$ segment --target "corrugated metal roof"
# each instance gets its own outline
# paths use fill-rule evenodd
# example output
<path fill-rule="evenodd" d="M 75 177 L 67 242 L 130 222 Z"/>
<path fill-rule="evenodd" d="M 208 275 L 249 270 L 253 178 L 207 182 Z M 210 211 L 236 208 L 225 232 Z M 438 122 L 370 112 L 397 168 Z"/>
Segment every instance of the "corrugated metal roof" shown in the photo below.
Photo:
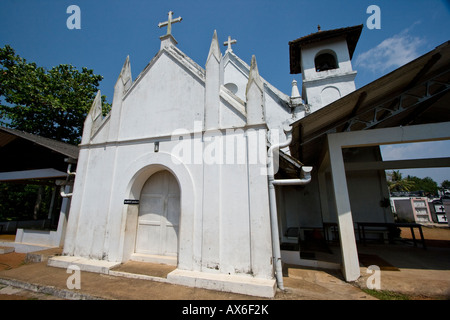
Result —
<path fill-rule="evenodd" d="M 320 155 L 327 133 L 335 132 L 352 131 L 418 124 L 443 122 L 450 121 L 450 40 L 426 54 L 380 78 L 294 123 L 294 140 L 291 146 L 291 154 L 296 158 L 309 165 L 315 162 Z"/>
<path fill-rule="evenodd" d="M 0 147 L 4 146 L 17 138 L 22 138 L 47 148 L 64 155 L 69 157 L 73 159 L 78 159 L 79 147 L 62 142 L 32 134 L 22 131 L 10 128 L 0 127 Z"/>

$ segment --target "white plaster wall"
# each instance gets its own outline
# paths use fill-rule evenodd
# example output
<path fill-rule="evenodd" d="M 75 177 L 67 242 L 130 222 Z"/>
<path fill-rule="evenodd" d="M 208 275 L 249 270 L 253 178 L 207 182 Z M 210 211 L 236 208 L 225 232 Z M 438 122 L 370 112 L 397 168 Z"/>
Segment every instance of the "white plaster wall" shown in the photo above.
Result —
<path fill-rule="evenodd" d="M 148 173 L 142 173 L 146 178 L 134 177 L 139 168 L 156 164 L 173 171 L 175 175 L 180 166 L 184 167 L 192 185 L 182 189 L 182 198 L 189 203 L 182 208 L 182 217 L 180 231 L 180 243 L 186 248 L 179 251 L 179 266 L 189 270 L 200 269 L 207 272 L 219 272 L 229 274 L 241 274 L 256 273 L 267 278 L 271 278 L 271 249 L 267 191 L 267 177 L 260 171 L 265 169 L 265 160 L 248 166 L 247 160 L 249 147 L 245 145 L 244 163 L 223 165 L 179 164 L 174 163 L 170 154 L 178 142 L 167 140 L 159 140 L 159 153 L 154 153 L 154 143 L 151 139 L 137 144 L 123 143 L 118 146 L 97 146 L 83 151 L 89 153 L 90 160 L 85 177 L 83 198 L 78 212 L 72 211 L 71 218 L 79 216 L 74 240 L 65 249 L 66 253 L 98 259 L 113 261 L 121 261 L 128 258 L 134 246 L 125 240 L 127 232 L 129 237 L 133 232 L 132 220 L 135 224 L 137 219 L 126 220 L 130 214 L 137 215 L 137 210 L 123 204 L 123 200 L 129 198 L 139 198 L 140 189 L 136 187 L 127 191 L 125 187 L 130 185 L 133 179 L 141 179 L 143 184 L 148 177 Z M 243 130 L 238 130 L 234 138 L 252 144 L 252 151 L 259 144 L 264 143 L 264 139 L 248 141 Z M 195 195 L 202 195 L 207 200 L 201 205 Z M 156 161 L 160 154 L 166 154 L 164 162 Z M 251 190 L 249 183 L 262 186 Z M 69 252 L 68 247 L 74 248 Z"/>
<path fill-rule="evenodd" d="M 354 82 L 356 76 L 356 72 L 347 74 L 337 77 L 325 78 L 303 82 L 303 88 L 305 91 L 305 98 L 307 99 L 307 103 L 311 105 L 311 112 L 313 112 L 346 95 L 352 92 L 356 89 Z M 323 91 L 327 88 L 333 88 L 339 91 L 339 97 L 335 95 L 325 96 L 326 92 Z"/>
<path fill-rule="evenodd" d="M 221 186 L 220 201 L 221 205 L 220 212 L 220 223 L 221 227 L 220 234 L 220 271 L 227 274 L 242 273 L 249 273 L 251 269 L 250 249 L 251 251 L 249 217 L 248 184 L 247 166 L 244 164 L 226 164 L 221 167 Z"/>
<path fill-rule="evenodd" d="M 332 186 L 331 175 L 326 172 L 327 205 L 327 209 L 321 207 L 319 192 L 318 178 L 317 173 L 313 170 L 311 182 L 305 186 L 277 186 L 278 207 L 280 218 L 280 235 L 284 235 L 285 231 L 290 227 L 295 227 L 322 228 L 322 222 L 332 222 L 337 223 L 337 217 L 335 208 L 334 197 Z M 384 208 L 380 206 L 380 201 L 389 196 L 386 183 L 386 179 L 383 171 L 359 171 L 347 172 L 347 182 L 351 206 L 353 222 L 393 222 L 393 216 L 390 212 L 390 208 Z M 380 160 L 380 156 L 377 150 L 372 148 L 361 148 L 344 152 L 344 156 L 347 162 L 374 161 Z"/>
<path fill-rule="evenodd" d="M 322 89 L 321 95 L 321 99 L 323 106 L 325 106 L 332 102 L 333 102 L 341 98 L 341 94 L 340 89 L 334 86 L 326 86 L 326 87 Z"/>
<path fill-rule="evenodd" d="M 280 133 L 279 137 L 280 141 L 284 141 L 285 137 L 283 130 L 284 123 L 292 117 L 291 112 L 285 101 L 284 101 L 265 84 L 264 87 L 263 99 L 264 107 L 264 119 L 270 129 L 277 129 Z M 246 94 L 249 75 L 249 66 L 233 54 L 226 53 L 223 59 L 224 73 L 224 77 L 223 84 L 234 83 L 238 88 L 238 92 L 235 94 L 243 101 L 247 100 Z M 224 126 L 229 126 L 229 122 L 223 121 Z M 225 110 L 223 114 L 227 114 L 231 111 Z"/>
<path fill-rule="evenodd" d="M 267 88 L 265 88 L 264 96 L 265 108 L 265 120 L 269 128 L 270 142 L 274 144 L 286 141 L 286 134 L 284 130 L 287 124 L 292 117 L 290 113 L 289 107 L 282 102 Z M 290 151 L 288 147 L 282 149 L 283 152 L 290 154 Z"/>
<path fill-rule="evenodd" d="M 16 237 L 14 242 L 20 243 L 24 243 L 29 244 L 46 246 L 53 247 L 59 247 L 60 235 L 55 231 L 38 230 L 24 229 L 17 229 Z"/>
<path fill-rule="evenodd" d="M 312 228 L 322 228 L 322 222 L 333 222 L 337 223 L 336 211 L 334 207 L 334 201 L 333 192 L 331 188 L 331 178 L 327 176 L 328 194 L 328 205 L 329 215 L 323 215 L 321 209 L 317 182 L 317 178 L 314 174 L 311 183 L 304 187 L 287 186 L 279 187 L 283 191 L 276 193 L 280 201 L 278 205 L 280 217 L 280 235 L 284 236 L 284 234 L 289 227 Z M 347 179 L 351 204 L 353 221 L 355 222 L 393 222 L 393 216 L 384 208 L 380 207 L 380 202 L 383 198 L 382 188 L 380 178 L 378 172 L 371 171 L 347 174 Z"/>
<path fill-rule="evenodd" d="M 91 140 L 92 143 L 101 143 L 107 140 L 108 138 L 110 126 L 110 119 L 111 119 L 110 115 L 108 115 L 103 119 L 102 123 L 96 132 L 92 135 Z"/>
<path fill-rule="evenodd" d="M 173 58 L 164 51 L 148 70 L 132 88 L 130 92 L 123 101 L 119 139 L 134 139 L 165 135 L 171 135 L 174 130 L 182 128 L 193 130 L 195 121 L 204 121 L 204 84 L 200 82 L 194 77 L 181 65 L 173 61 Z"/>
<path fill-rule="evenodd" d="M 252 138 L 247 131 L 247 149 L 250 155 L 247 167 L 247 175 L 248 195 L 250 227 L 250 253 L 251 271 L 254 276 L 267 279 L 273 278 L 272 257 L 272 246 L 270 216 L 269 206 L 267 174 L 266 142 L 263 138 L 266 134 L 266 129 L 261 129 L 256 132 L 254 130 L 251 134 L 256 134 L 260 137 L 258 139 Z M 257 157 L 257 161 L 252 161 L 251 156 Z M 258 151 L 258 156 L 253 155 Z"/>
<path fill-rule="evenodd" d="M 390 208 L 384 208 L 380 206 L 380 201 L 389 196 L 387 187 L 386 178 L 384 171 L 371 170 L 369 171 L 351 171 L 346 173 L 348 189 L 351 205 L 352 214 L 354 222 L 393 222 L 393 216 L 390 212 Z M 343 155 L 346 163 L 347 162 L 381 161 L 381 156 L 378 148 L 352 148 L 350 149 L 344 149 Z M 330 196 L 328 204 L 331 220 L 326 221 L 337 222 L 336 218 L 336 214 L 334 206 L 334 198 Z M 328 194 L 333 195 L 331 187 L 331 177 L 328 176 L 327 181 L 328 187 Z"/>
<path fill-rule="evenodd" d="M 334 39 L 329 41 L 325 41 L 302 48 L 301 57 L 302 55 L 302 70 L 303 80 L 312 80 L 353 71 L 348 51 L 346 40 L 343 38 L 341 39 Z M 321 53 L 329 51 L 330 49 L 335 53 L 339 67 L 338 69 L 319 72 L 316 73 L 314 61 L 316 56 Z"/>
<path fill-rule="evenodd" d="M 389 214 L 390 209 L 388 210 L 380 206 L 380 202 L 387 196 L 383 192 L 382 180 L 378 171 L 360 171 L 347 174 L 349 184 L 348 186 L 354 222 L 393 222 L 393 215 Z"/>
<path fill-rule="evenodd" d="M 117 106 L 120 110 L 113 110 L 90 141 L 84 141 L 81 149 L 63 254 L 80 256 L 117 262 L 127 261 L 133 253 L 137 222 L 138 206 L 124 204 L 124 199 L 139 199 L 142 186 L 153 173 L 163 169 L 171 171 L 179 183 L 181 192 L 181 215 L 179 239 L 178 269 L 229 274 L 247 274 L 266 279 L 273 279 L 271 236 L 266 161 L 266 138 L 267 128 L 265 122 L 247 129 L 246 119 L 225 101 L 220 100 L 220 118 L 222 127 L 238 129 L 215 131 L 218 139 L 208 139 L 209 131 L 202 135 L 205 104 L 205 83 L 191 73 L 186 66 L 164 51 L 160 52 Z M 287 110 L 281 107 L 274 94 L 267 94 L 264 100 L 259 93 L 257 104 L 266 101 L 267 117 L 270 125 L 278 128 L 289 114 Z M 243 143 L 234 150 L 240 157 L 234 157 L 227 163 L 225 148 L 222 160 L 226 164 L 205 162 L 211 154 L 216 143 L 226 148 L 228 139 L 235 139 L 235 143 Z M 178 136 L 170 137 L 178 129 L 183 129 L 185 142 L 193 141 L 190 160 L 183 159 L 180 153 Z M 247 77 L 235 68 L 230 77 L 237 77 L 240 88 L 249 81 Z M 109 141 L 112 132 L 117 132 L 118 139 Z M 159 142 L 159 152 L 155 150 L 155 142 Z"/>
<path fill-rule="evenodd" d="M 87 166 L 86 175 L 83 177 L 84 181 L 83 195 L 81 199 L 74 200 L 80 202 L 79 207 L 79 216 L 75 236 L 76 236 L 73 254 L 102 260 L 107 253 L 103 252 L 103 244 L 106 231 L 110 197 L 113 175 L 115 155 L 111 148 L 96 148 L 88 151 L 89 155 L 89 162 Z"/>
<path fill-rule="evenodd" d="M 266 122 L 269 128 L 282 128 L 284 123 L 292 117 L 289 107 L 275 97 L 275 94 L 271 93 L 269 89 L 266 88 L 264 95 L 265 109 L 265 116 Z"/>
<path fill-rule="evenodd" d="M 205 164 L 203 168 L 204 175 L 203 179 L 203 212 L 202 271 L 211 273 L 240 274 L 252 274 L 259 277 L 270 278 L 272 273 L 270 261 L 271 253 L 270 229 L 268 205 L 267 177 L 265 173 L 265 156 L 254 161 L 255 154 L 248 154 L 249 151 L 255 153 L 257 148 L 261 147 L 265 148 L 265 130 L 260 134 L 255 130 L 251 130 L 255 137 L 259 135 L 259 139 L 249 138 L 244 130 L 239 130 L 220 139 L 224 147 L 232 140 L 240 144 L 238 152 L 233 159 L 224 159 L 225 164 L 218 166 Z M 260 186 L 257 188 L 251 188 L 256 185 Z M 204 150 L 208 149 L 207 143 Z"/>
<path fill-rule="evenodd" d="M 309 184 L 304 186 L 277 186 L 278 191 L 276 195 L 280 197 L 280 235 L 284 235 L 287 229 L 291 227 L 322 227 L 322 220 L 320 210 L 320 202 L 317 196 L 318 192 L 317 180 L 314 176 Z"/>
<path fill-rule="evenodd" d="M 248 80 L 248 73 L 243 70 L 243 69 L 238 67 L 234 61 L 226 54 L 224 57 L 224 85 L 230 83 L 234 83 L 238 87 L 238 91 L 235 93 L 241 100 L 246 101 L 246 88 Z"/>
<path fill-rule="evenodd" d="M 222 99 L 221 98 L 220 105 L 220 127 L 223 128 L 240 128 L 246 125 L 246 117 L 238 110 L 227 102 Z M 246 107 L 242 106 L 243 110 Z"/>
<path fill-rule="evenodd" d="M 324 41 L 318 44 L 313 44 L 302 49 L 302 74 L 303 80 L 302 87 L 303 97 L 311 107 L 311 113 L 354 91 L 355 87 L 354 80 L 356 76 L 356 71 L 353 71 L 345 39 L 335 39 L 328 41 Z M 337 59 L 338 68 L 319 72 L 316 72 L 314 60 L 317 55 L 326 52 L 330 52 L 330 50 L 334 52 Z"/>

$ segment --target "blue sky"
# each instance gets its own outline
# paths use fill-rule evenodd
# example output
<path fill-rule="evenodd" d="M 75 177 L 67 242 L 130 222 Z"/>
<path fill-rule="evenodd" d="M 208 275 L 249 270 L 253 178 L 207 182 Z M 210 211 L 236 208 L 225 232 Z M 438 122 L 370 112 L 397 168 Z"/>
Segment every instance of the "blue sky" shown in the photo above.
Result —
<path fill-rule="evenodd" d="M 387 73 L 431 50 L 450 39 L 450 0 L 383 1 L 347 0 L 322 0 L 314 1 L 292 0 L 231 0 L 227 1 L 205 0 L 168 0 L 162 1 L 146 0 L 110 1 L 74 0 L 0 0 L 0 46 L 10 44 L 20 56 L 48 68 L 62 63 L 74 65 L 78 68 L 87 67 L 104 77 L 100 88 L 111 103 L 113 94 L 113 88 L 126 56 L 130 55 L 133 79 L 139 74 L 158 51 L 160 45 L 159 36 L 166 34 L 164 29 L 158 29 L 158 23 L 167 20 L 167 11 L 174 10 L 174 17 L 182 16 L 183 22 L 173 25 L 173 34 L 178 42 L 178 47 L 200 65 L 204 66 L 214 30 L 216 29 L 221 43 L 231 36 L 238 41 L 233 47 L 234 52 L 250 65 L 252 55 L 256 56 L 260 73 L 263 77 L 286 94 L 290 94 L 292 79 L 302 82 L 300 75 L 289 75 L 289 57 L 288 42 L 317 31 L 317 24 L 324 30 L 364 24 L 364 28 L 353 58 L 353 66 L 358 72 L 355 85 L 359 88 Z M 438 156 L 450 156 L 450 148 L 445 144 L 431 146 L 425 145 L 406 148 L 385 148 L 384 153 L 386 159 L 415 157 L 410 154 L 430 154 L 431 147 Z M 70 15 L 65 12 L 70 5 L 77 5 L 81 10 L 81 29 L 69 30 L 65 24 Z M 381 10 L 381 29 L 369 29 L 365 23 L 370 16 L 366 11 L 370 5 L 377 5 Z M 428 175 L 439 183 L 445 179 L 450 180 L 450 169 L 430 169 L 417 175 L 422 177 Z M 415 171 L 404 172 L 416 175 Z"/>

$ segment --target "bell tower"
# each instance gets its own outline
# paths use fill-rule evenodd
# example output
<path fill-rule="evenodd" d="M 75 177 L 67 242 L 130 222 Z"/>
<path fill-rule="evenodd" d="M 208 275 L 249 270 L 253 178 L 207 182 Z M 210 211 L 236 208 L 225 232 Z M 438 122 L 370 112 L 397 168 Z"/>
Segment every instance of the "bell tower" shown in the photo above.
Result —
<path fill-rule="evenodd" d="M 363 25 L 356 26 L 332 30 L 322 31 L 319 25 L 317 32 L 289 42 L 290 54 L 290 74 L 302 74 L 302 94 L 303 98 L 309 107 L 311 113 L 333 102 L 355 90 L 355 79 L 357 72 L 353 70 L 351 60 L 362 30 Z"/>

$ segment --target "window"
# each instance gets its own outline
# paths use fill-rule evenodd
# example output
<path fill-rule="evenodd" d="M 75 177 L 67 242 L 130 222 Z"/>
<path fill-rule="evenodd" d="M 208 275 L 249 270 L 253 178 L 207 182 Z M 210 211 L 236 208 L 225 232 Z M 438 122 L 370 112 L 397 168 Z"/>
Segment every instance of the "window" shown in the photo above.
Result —
<path fill-rule="evenodd" d="M 332 53 L 322 53 L 316 56 L 315 60 L 315 64 L 316 72 L 319 72 L 333 69 L 337 69 L 338 67 L 337 63 L 336 58 Z"/>
<path fill-rule="evenodd" d="M 224 85 L 224 86 L 234 94 L 237 94 L 238 90 L 238 88 L 236 84 L 232 83 L 228 83 Z"/>

